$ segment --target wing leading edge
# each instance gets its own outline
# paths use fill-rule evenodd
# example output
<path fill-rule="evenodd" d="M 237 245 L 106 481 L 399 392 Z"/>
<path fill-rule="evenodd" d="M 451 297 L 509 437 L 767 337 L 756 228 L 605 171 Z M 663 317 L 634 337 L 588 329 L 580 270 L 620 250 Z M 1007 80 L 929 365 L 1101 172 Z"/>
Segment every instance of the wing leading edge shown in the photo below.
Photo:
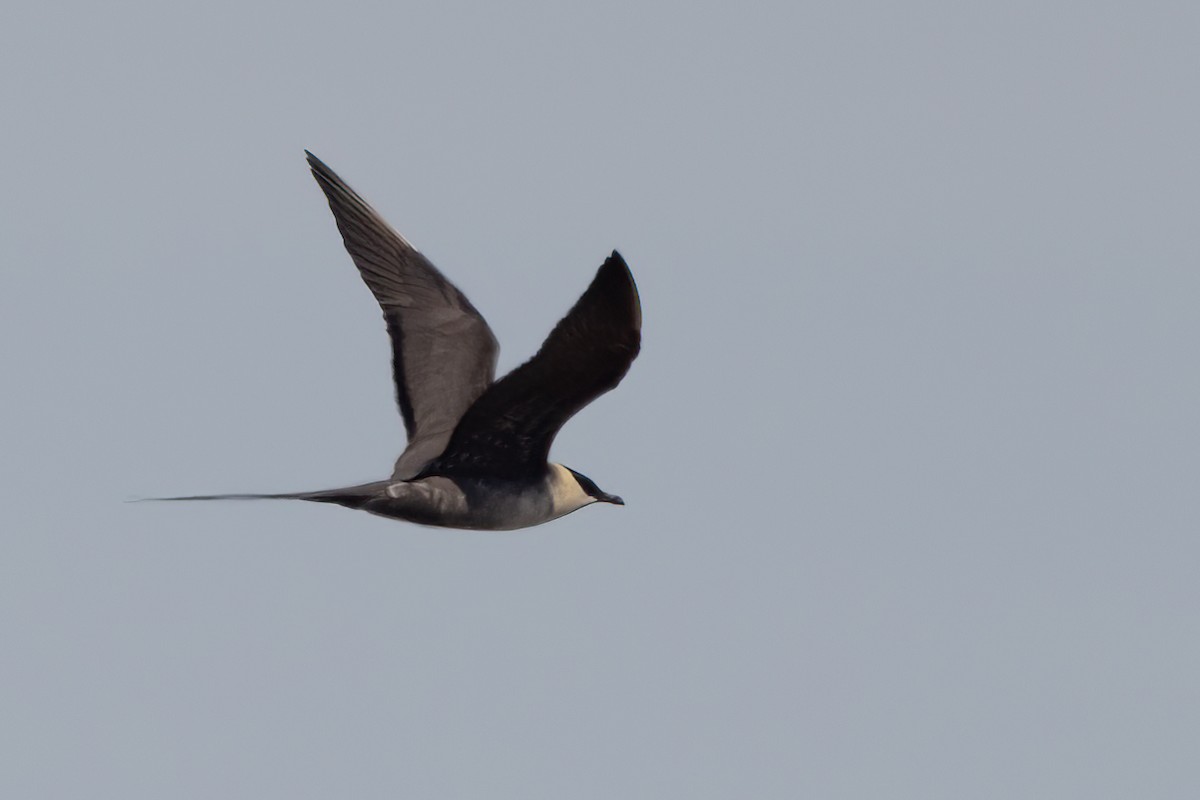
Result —
<path fill-rule="evenodd" d="M 454 430 L 468 408 L 492 385 L 499 346 L 488 324 L 460 290 L 444 277 L 434 266 L 319 158 L 306 151 L 310 168 L 327 199 L 350 256 L 381 307 L 392 346 L 396 398 L 407 431 L 408 445 L 396 463 L 393 479 L 414 478 L 428 462 L 444 450 Z"/>

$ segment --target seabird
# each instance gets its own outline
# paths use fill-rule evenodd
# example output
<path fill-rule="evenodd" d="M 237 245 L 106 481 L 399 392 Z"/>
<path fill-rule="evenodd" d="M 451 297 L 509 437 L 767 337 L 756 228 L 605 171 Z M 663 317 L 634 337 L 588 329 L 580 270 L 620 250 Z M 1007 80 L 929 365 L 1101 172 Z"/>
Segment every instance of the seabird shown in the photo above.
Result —
<path fill-rule="evenodd" d="M 624 505 L 622 498 L 603 491 L 587 476 L 547 459 L 555 435 L 570 418 L 598 396 L 618 386 L 640 349 L 641 306 L 629 266 L 614 249 L 585 292 L 551 332 L 535 355 L 500 380 L 494 380 L 499 345 L 490 327 L 464 294 L 322 161 L 306 150 L 309 166 L 327 199 L 350 256 L 381 307 L 391 341 L 396 398 L 409 440 L 389 479 L 340 489 L 279 494 L 247 494 L 157 498 L 167 500 L 276 498 L 331 503 L 425 525 L 480 530 L 509 530 L 538 525 L 597 502 Z"/>

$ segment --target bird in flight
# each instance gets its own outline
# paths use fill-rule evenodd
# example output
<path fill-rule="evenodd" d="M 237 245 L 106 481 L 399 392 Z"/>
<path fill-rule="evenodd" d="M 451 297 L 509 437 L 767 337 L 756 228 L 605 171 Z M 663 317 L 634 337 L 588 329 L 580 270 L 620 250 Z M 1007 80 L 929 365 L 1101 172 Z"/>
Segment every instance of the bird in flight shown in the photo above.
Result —
<path fill-rule="evenodd" d="M 622 498 L 603 491 L 587 476 L 548 459 L 553 438 L 569 419 L 598 396 L 618 386 L 640 349 L 641 311 L 637 289 L 628 266 L 616 250 L 605 260 L 586 291 L 552 331 L 534 356 L 499 380 L 494 379 L 499 344 L 489 326 L 465 295 L 320 159 L 306 151 L 309 167 L 327 199 L 350 256 L 381 307 L 391 342 L 396 397 L 408 439 L 389 479 L 337 489 L 279 494 L 247 494 L 157 498 L 165 500 L 294 499 L 335 504 L 425 525 L 480 530 L 511 530 L 542 524 L 596 502 L 624 505 Z"/>

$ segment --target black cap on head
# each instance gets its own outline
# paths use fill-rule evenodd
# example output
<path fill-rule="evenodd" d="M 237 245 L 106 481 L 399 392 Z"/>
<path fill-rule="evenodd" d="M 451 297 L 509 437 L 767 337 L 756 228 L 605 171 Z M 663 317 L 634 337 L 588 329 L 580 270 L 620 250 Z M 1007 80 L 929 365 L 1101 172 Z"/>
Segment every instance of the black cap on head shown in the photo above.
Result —
<path fill-rule="evenodd" d="M 586 476 L 568 467 L 569 470 L 585 493 L 599 501 L 619 505 L 624 505 L 623 499 L 618 496 L 606 493 L 597 486 L 596 483 Z"/>

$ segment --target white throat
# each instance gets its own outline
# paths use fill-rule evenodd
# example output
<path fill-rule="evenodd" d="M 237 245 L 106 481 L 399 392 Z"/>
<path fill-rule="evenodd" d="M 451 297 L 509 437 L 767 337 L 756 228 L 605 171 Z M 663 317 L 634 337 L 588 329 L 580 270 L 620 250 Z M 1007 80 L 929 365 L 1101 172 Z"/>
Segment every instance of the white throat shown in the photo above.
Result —
<path fill-rule="evenodd" d="M 550 463 L 549 487 L 554 517 L 561 516 L 598 501 L 585 492 L 568 468 L 556 463 Z"/>

